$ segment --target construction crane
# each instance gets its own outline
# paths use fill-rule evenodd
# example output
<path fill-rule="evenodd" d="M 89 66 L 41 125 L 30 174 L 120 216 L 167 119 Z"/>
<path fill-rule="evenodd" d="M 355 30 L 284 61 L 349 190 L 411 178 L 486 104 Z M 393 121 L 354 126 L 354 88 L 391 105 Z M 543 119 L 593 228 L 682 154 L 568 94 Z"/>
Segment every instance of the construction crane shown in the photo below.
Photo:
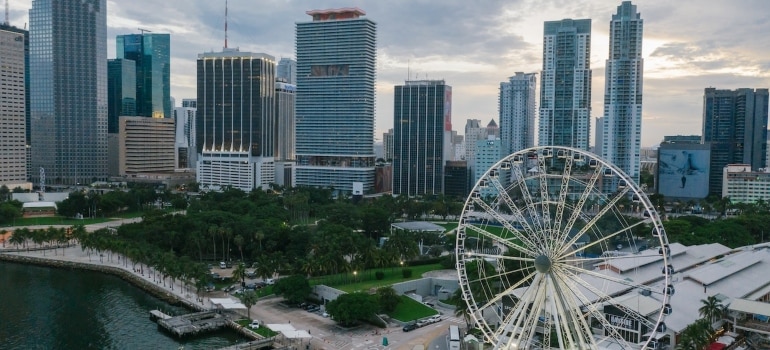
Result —
<path fill-rule="evenodd" d="M 146 32 L 151 33 L 153 32 L 150 30 L 145 29 L 141 28 L 137 28 L 140 32 L 142 35 Z"/>

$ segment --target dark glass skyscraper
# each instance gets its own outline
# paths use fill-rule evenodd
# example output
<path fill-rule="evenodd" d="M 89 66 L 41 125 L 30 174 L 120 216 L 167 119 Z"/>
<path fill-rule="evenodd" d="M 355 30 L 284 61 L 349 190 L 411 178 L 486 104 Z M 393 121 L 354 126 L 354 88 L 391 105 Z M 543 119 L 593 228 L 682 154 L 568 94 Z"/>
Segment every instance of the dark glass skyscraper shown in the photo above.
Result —
<path fill-rule="evenodd" d="M 347 8 L 332 10 L 313 10 L 306 13 L 314 18 L 309 22 L 296 23 L 297 90 L 296 103 L 296 186 L 332 187 L 341 192 L 357 194 L 353 186 L 362 185 L 363 192 L 372 192 L 374 185 L 375 168 L 374 141 L 374 121 L 376 62 L 376 24 L 364 16 L 364 11 L 356 8 Z"/>
<path fill-rule="evenodd" d="M 276 123 L 275 82 L 275 61 L 273 56 L 260 53 L 241 52 L 236 49 L 225 49 L 224 52 L 214 52 L 199 54 L 197 64 L 197 87 L 196 148 L 199 156 L 197 166 L 197 181 L 210 189 L 225 186 L 232 186 L 248 192 L 255 188 L 267 189 L 268 185 L 274 182 L 274 164 Z"/>
<path fill-rule="evenodd" d="M 722 191 L 723 168 L 729 164 L 750 164 L 753 171 L 766 166 L 768 112 L 768 89 L 753 89 L 745 88 L 733 90 L 720 90 L 713 88 L 706 88 L 704 95 L 702 143 L 711 143 L 711 151 L 709 185 L 709 193 L 720 195 Z"/>
<path fill-rule="evenodd" d="M 451 132 L 451 87 L 446 85 L 443 80 L 432 80 L 430 81 L 408 81 L 403 85 L 395 85 L 394 100 L 394 121 L 393 188 L 393 195 L 403 194 L 410 196 L 443 194 L 444 167 L 448 150 L 444 148 L 450 145 L 445 136 L 445 131 Z"/>
<path fill-rule="evenodd" d="M 119 122 L 118 118 L 121 116 L 136 116 L 136 65 L 134 61 L 125 59 L 109 59 L 108 65 L 108 133 L 119 133 Z"/>
<path fill-rule="evenodd" d="M 143 33 L 139 34 L 119 35 L 116 39 L 116 54 L 118 59 L 128 59 L 136 62 L 136 115 L 157 118 L 173 118 L 170 91 L 170 34 Z"/>
<path fill-rule="evenodd" d="M 38 168 L 45 168 L 46 184 L 68 184 L 87 183 L 105 178 L 107 173 L 107 79 L 106 0 L 33 0 L 30 12 L 30 94 L 33 182 L 39 182 Z"/>

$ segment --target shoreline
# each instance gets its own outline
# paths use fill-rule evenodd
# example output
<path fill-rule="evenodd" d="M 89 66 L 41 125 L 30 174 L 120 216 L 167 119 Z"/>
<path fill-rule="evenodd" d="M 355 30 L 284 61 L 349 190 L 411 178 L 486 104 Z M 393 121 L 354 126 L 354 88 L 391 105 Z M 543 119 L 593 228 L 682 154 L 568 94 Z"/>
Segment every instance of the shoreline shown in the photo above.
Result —
<path fill-rule="evenodd" d="M 0 250 L 0 261 L 12 263 L 33 265 L 52 268 L 67 269 L 74 269 L 92 271 L 103 273 L 115 276 L 146 292 L 162 301 L 174 306 L 181 306 L 192 311 L 201 311 L 208 310 L 205 306 L 186 299 L 162 286 L 157 284 L 148 276 L 146 277 L 133 272 L 121 265 L 115 265 L 111 266 L 104 263 L 98 263 L 79 261 L 74 261 L 67 259 L 65 255 L 41 256 L 30 256 L 31 253 L 46 251 L 52 252 L 54 249 L 38 249 L 28 251 L 24 250 L 12 251 L 6 251 Z M 178 283 L 179 288 L 183 287 L 182 283 Z M 66 249 L 71 249 L 77 245 L 73 245 Z"/>

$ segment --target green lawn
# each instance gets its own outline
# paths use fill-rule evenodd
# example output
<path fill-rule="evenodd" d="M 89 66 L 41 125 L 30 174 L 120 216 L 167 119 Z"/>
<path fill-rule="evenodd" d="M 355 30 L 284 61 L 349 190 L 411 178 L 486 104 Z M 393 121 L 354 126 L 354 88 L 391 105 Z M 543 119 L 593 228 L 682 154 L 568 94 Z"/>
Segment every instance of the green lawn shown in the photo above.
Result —
<path fill-rule="evenodd" d="M 146 212 L 123 212 L 125 213 L 120 213 L 107 217 L 88 218 L 80 219 L 67 218 L 59 216 L 51 217 L 39 217 L 15 219 L 9 226 L 36 226 L 41 225 L 45 226 L 56 225 L 86 225 L 132 218 L 141 217 Z"/>
<path fill-rule="evenodd" d="M 446 231 L 450 231 L 455 229 L 456 227 L 457 229 L 458 223 L 456 222 L 451 222 L 445 223 L 441 222 L 443 223 L 433 223 L 436 224 L 436 225 L 444 227 Z"/>
<path fill-rule="evenodd" d="M 422 278 L 423 273 L 430 271 L 442 269 L 440 264 L 425 265 L 404 267 L 412 270 L 412 276 L 409 278 L 403 278 L 401 267 L 373 269 L 359 272 L 354 275 L 351 271 L 350 273 L 325 276 L 315 277 L 310 280 L 311 285 L 324 284 L 350 293 L 358 291 L 367 291 L 373 288 L 377 288 L 391 285 L 397 283 Z M 375 276 L 376 271 L 382 271 L 385 275 L 382 280 L 377 280 Z"/>
<path fill-rule="evenodd" d="M 273 331 L 268 328 L 264 326 L 260 326 L 257 330 L 252 329 L 251 330 L 256 333 L 266 338 L 272 337 L 277 335 L 278 333 Z M 241 319 L 241 320 L 234 321 L 243 327 L 251 329 L 250 328 L 247 326 L 252 322 L 248 319 Z"/>
<path fill-rule="evenodd" d="M 439 312 L 407 296 L 401 296 L 401 301 L 397 306 L 395 311 L 389 314 L 391 317 L 402 322 L 408 322 L 432 316 L 437 314 Z"/>

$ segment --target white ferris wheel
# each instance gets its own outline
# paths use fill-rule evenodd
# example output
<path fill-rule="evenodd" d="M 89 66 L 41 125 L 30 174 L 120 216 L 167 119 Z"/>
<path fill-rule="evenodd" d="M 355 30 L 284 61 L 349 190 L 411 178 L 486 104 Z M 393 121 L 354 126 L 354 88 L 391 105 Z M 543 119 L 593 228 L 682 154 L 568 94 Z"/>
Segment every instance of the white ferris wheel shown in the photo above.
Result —
<path fill-rule="evenodd" d="M 657 349 L 666 331 L 664 320 L 672 311 L 669 301 L 674 292 L 671 280 L 674 270 L 670 263 L 670 248 L 657 211 L 644 193 L 622 170 L 591 153 L 571 148 L 547 146 L 527 149 L 509 155 L 492 166 L 477 181 L 465 203 L 457 231 L 456 257 L 462 298 L 466 301 L 471 320 L 484 334 L 485 340 L 494 344 L 496 349 Z"/>

